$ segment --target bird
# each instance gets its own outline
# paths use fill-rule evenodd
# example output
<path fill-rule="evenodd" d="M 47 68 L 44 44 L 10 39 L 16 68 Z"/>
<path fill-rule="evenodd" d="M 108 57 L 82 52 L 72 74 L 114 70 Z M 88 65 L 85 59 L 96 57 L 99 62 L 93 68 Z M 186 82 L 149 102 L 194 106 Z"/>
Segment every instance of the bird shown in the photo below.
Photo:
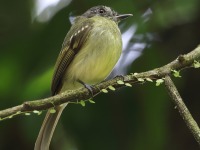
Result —
<path fill-rule="evenodd" d="M 54 68 L 54 72 L 52 80 L 51 89 L 52 96 L 56 95 L 68 90 L 73 90 L 78 89 L 84 87 L 89 87 L 93 85 L 101 82 L 106 79 L 113 69 L 115 65 L 120 57 L 122 50 L 122 39 L 120 30 L 118 24 L 121 20 L 126 19 L 133 14 L 119 14 L 111 8 L 103 5 L 99 5 L 91 8 L 81 15 L 76 17 L 74 21 L 63 42 L 61 50 L 59 54 Z M 50 143 L 55 129 L 62 112 L 68 103 L 63 104 L 55 107 L 56 112 L 52 113 L 48 110 L 40 130 L 36 141 L 34 150 L 49 150 Z"/>

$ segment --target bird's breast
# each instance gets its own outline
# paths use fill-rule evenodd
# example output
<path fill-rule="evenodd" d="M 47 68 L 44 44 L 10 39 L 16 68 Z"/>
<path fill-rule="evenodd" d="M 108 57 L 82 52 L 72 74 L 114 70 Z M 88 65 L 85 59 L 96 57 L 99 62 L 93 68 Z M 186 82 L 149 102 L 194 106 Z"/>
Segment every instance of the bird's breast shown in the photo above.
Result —
<path fill-rule="evenodd" d="M 74 59 L 67 70 L 65 77 L 65 78 L 68 82 L 73 81 L 77 81 L 78 79 L 88 84 L 95 84 L 100 82 L 104 80 L 111 72 L 118 60 L 121 54 L 122 48 L 122 43 L 121 34 L 116 23 L 112 21 L 103 21 L 104 23 L 103 24 L 99 22 L 95 24 L 94 25 L 90 32 L 90 34 L 83 47 L 79 51 L 76 55 Z"/>

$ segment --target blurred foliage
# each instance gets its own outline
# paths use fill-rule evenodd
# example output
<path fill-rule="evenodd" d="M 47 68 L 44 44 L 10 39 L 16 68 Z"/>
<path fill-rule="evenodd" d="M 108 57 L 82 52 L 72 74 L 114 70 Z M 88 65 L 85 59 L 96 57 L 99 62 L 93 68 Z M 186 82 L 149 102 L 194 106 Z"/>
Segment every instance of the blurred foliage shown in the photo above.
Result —
<path fill-rule="evenodd" d="M 151 42 L 151 46 L 145 49 L 142 56 L 135 61 L 129 69 L 129 73 L 145 71 L 165 64 L 176 58 L 179 54 L 183 54 L 188 52 L 195 48 L 200 43 L 200 0 L 165 0 L 161 1 L 155 0 L 112 0 L 108 1 L 104 0 L 99 1 L 83 0 L 84 1 L 73 0 L 70 5 L 59 11 L 52 19 L 47 22 L 42 23 L 38 22 L 31 17 L 34 6 L 34 1 L 12 1 L 0 0 L 0 98 L 1 102 L 0 109 L 3 109 L 17 105 L 26 100 L 30 100 L 42 98 L 50 96 L 50 87 L 53 68 L 56 59 L 61 47 L 62 42 L 70 26 L 69 15 L 72 11 L 80 14 L 92 6 L 101 4 L 111 6 L 117 11 L 123 13 L 132 13 L 135 15 L 127 22 L 133 23 L 138 25 L 137 34 L 156 33 L 159 39 Z M 102 94 L 95 98 L 96 103 L 92 104 L 86 103 L 85 108 L 78 105 L 69 105 L 63 114 L 55 133 L 51 149 L 62 150 L 71 150 L 75 149 L 86 150 L 169 150 L 186 150 L 190 149 L 195 150 L 199 148 L 186 126 L 171 102 L 163 86 L 156 87 L 154 83 L 146 83 L 148 84 L 136 85 L 131 88 L 125 88 L 114 93 Z M 22 116 L 1 122 L 0 133 L 0 149 L 5 150 L 9 149 L 22 150 L 32 149 L 45 113 L 39 116 L 34 114 L 30 116 Z M 197 69 L 191 69 L 186 71 L 181 72 L 181 78 L 174 79 L 181 94 L 197 122 L 200 124 L 199 118 L 200 114 L 199 108 L 200 104 L 198 100 L 200 96 L 199 88 L 200 78 L 200 71 Z M 141 21 L 141 16 L 148 8 L 152 9 L 153 13 L 149 21 L 145 23 Z"/>

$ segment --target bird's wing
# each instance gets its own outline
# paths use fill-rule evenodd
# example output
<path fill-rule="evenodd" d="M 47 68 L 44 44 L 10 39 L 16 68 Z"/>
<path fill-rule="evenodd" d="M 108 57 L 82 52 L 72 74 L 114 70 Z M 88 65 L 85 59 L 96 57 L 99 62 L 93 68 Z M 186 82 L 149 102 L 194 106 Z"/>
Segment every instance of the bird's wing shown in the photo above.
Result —
<path fill-rule="evenodd" d="M 54 73 L 52 81 L 51 89 L 52 95 L 54 95 L 58 93 L 61 90 L 62 86 L 62 80 L 64 73 L 65 75 L 66 70 L 74 58 L 75 56 L 82 47 L 87 39 L 89 35 L 91 29 L 93 25 L 93 24 L 92 20 L 88 19 L 84 19 L 80 22 L 76 22 L 76 26 L 73 25 L 70 30 L 66 36 L 64 41 L 62 47 L 61 51 L 57 59 L 56 65 L 55 66 Z"/>

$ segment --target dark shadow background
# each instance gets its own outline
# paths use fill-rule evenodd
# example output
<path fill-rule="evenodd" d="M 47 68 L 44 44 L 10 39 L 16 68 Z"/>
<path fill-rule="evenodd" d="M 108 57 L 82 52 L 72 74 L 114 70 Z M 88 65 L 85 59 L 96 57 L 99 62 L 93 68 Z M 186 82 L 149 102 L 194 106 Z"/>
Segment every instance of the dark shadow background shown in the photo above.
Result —
<path fill-rule="evenodd" d="M 151 47 L 145 49 L 141 57 L 136 60 L 129 69 L 128 73 L 146 71 L 163 65 L 173 60 L 180 54 L 187 53 L 195 48 L 200 42 L 200 1 L 198 0 L 134 0 L 109 0 L 94 1 L 86 0 L 80 1 L 76 0 L 72 1 L 70 5 L 62 9 L 50 20 L 44 23 L 33 21 L 31 17 L 34 1 L 25 1 L 27 0 L 14 1 L 0 0 L 0 109 L 4 109 L 10 107 L 20 104 L 24 101 L 43 98 L 50 96 L 50 86 L 53 67 L 65 35 L 70 27 L 69 18 L 70 12 L 75 11 L 80 14 L 92 6 L 101 4 L 111 6 L 117 11 L 123 13 L 132 13 L 135 15 L 127 23 L 135 23 L 138 25 L 137 34 L 145 34 L 149 32 L 158 34 L 159 40 L 151 41 Z M 198 145 L 184 123 L 178 112 L 174 107 L 163 85 L 158 87 L 153 83 L 146 83 L 148 84 L 135 85 L 131 88 L 125 88 L 113 93 L 99 95 L 95 98 L 96 104 L 92 104 L 86 103 L 86 108 L 79 105 L 69 105 L 64 112 L 55 133 L 51 150 L 162 150 L 195 150 L 199 149 Z M 18 150 L 32 150 L 45 113 L 41 115 L 20 116 L 0 122 L 0 149 L 3 150 L 13 149 Z M 200 77 L 200 73 L 199 69 L 188 69 L 181 72 L 182 78 L 173 78 L 184 100 L 195 119 L 200 125 L 200 103 L 199 99 L 200 95 L 199 89 Z M 145 24 L 141 20 L 141 16 L 148 8 L 152 9 L 153 13 L 149 21 Z"/>

